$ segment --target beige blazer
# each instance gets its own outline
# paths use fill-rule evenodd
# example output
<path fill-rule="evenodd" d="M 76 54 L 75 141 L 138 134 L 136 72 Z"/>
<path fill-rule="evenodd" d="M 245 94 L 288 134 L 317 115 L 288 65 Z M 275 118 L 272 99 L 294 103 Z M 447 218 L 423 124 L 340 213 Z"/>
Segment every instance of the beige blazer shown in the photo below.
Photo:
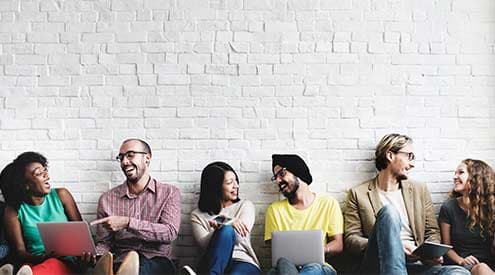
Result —
<path fill-rule="evenodd" d="M 344 217 L 345 223 L 345 230 L 344 234 L 345 242 L 345 249 L 354 254 L 362 256 L 366 248 L 369 236 L 375 223 L 377 214 L 382 206 L 378 193 L 377 186 L 377 176 L 375 178 L 365 182 L 349 190 L 346 201 L 346 208 Z M 420 245 L 425 241 L 434 241 L 439 242 L 440 238 L 439 230 L 431 198 L 430 194 L 425 184 L 411 181 L 401 181 L 401 188 L 406 210 L 410 223 L 413 235 L 416 245 Z"/>

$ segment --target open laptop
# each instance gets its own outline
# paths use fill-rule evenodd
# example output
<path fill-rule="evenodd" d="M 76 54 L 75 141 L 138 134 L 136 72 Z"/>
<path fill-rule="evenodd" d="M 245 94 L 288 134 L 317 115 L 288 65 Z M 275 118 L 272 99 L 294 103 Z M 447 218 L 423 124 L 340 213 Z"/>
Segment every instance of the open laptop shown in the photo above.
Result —
<path fill-rule="evenodd" d="M 81 256 L 83 252 L 90 252 L 96 256 L 95 246 L 87 223 L 83 221 L 74 221 L 72 222 L 45 222 L 37 223 L 37 225 L 46 253 L 53 253 L 57 256 Z"/>
<path fill-rule="evenodd" d="M 275 267 L 279 258 L 284 257 L 286 258 L 296 265 L 304 265 L 310 263 L 318 263 L 323 264 L 325 260 L 324 258 L 323 235 L 323 231 L 319 230 L 301 230 L 297 231 L 273 231 L 271 235 L 272 267 Z"/>

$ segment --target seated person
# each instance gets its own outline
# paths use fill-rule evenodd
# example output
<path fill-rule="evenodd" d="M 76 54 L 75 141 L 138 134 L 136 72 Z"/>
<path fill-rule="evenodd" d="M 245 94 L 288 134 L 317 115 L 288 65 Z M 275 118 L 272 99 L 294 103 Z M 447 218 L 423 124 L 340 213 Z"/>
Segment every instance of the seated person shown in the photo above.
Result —
<path fill-rule="evenodd" d="M 252 202 L 239 199 L 239 180 L 237 174 L 229 164 L 222 162 L 212 162 L 204 168 L 201 177 L 201 186 L 198 207 L 191 214 L 192 233 L 194 238 L 204 252 L 199 268 L 201 273 L 216 274 L 260 274 L 259 262 L 251 245 L 250 236 L 255 220 L 255 208 Z M 228 220 L 228 224 L 223 225 L 213 219 L 219 216 L 224 217 Z"/>
<path fill-rule="evenodd" d="M 308 167 L 302 158 L 297 155 L 284 155 L 274 154 L 272 157 L 272 168 L 273 174 L 272 181 L 286 198 L 286 199 L 274 202 L 267 208 L 265 219 L 265 232 L 264 236 L 265 242 L 270 243 L 271 239 L 271 233 L 275 231 L 298 230 L 321 230 L 325 233 L 322 242 L 326 256 L 332 256 L 341 253 L 343 248 L 343 219 L 341 210 L 337 201 L 328 195 L 317 194 L 308 189 L 313 180 Z M 270 274 L 280 274 L 293 273 L 298 274 L 336 274 L 335 268 L 327 264 L 312 263 L 297 267 L 285 258 L 279 258 L 276 268 L 270 270 Z"/>
<path fill-rule="evenodd" d="M 454 178 L 454 187 L 450 194 L 450 199 L 445 202 L 442 206 L 439 215 L 439 221 L 442 239 L 442 243 L 454 246 L 446 255 L 446 262 L 462 266 L 470 270 L 472 274 L 494 274 L 495 266 L 495 244 L 494 240 L 495 228 L 495 178 L 493 169 L 482 160 L 465 159 L 460 163 L 455 171 Z"/>
<path fill-rule="evenodd" d="M 374 178 L 365 182 L 350 190 L 346 200 L 345 223 L 345 241 L 346 249 L 353 254 L 363 258 L 361 265 L 361 273 L 400 274 L 416 273 L 427 274 L 470 274 L 466 270 L 457 266 L 441 266 L 444 258 L 421 259 L 412 253 L 418 246 L 426 241 L 439 242 L 440 236 L 431 198 L 425 184 L 408 180 L 408 173 L 414 166 L 415 155 L 411 137 L 398 134 L 390 134 L 384 136 L 377 146 L 375 153 L 375 165 L 379 174 Z"/>
<path fill-rule="evenodd" d="M 125 177 L 123 183 L 102 194 L 99 200 L 97 210 L 97 219 L 90 224 L 97 224 L 96 239 L 96 249 L 99 254 L 110 252 L 116 255 L 113 270 L 119 270 L 130 251 L 134 251 L 138 254 L 139 274 L 164 274 L 175 273 L 176 269 L 172 257 L 172 243 L 177 237 L 179 231 L 180 221 L 181 196 L 179 188 L 162 182 L 150 176 L 150 165 L 152 154 L 150 146 L 144 141 L 140 139 L 127 139 L 121 145 L 116 158 Z"/>
<path fill-rule="evenodd" d="M 76 259 L 72 257 L 62 258 L 54 258 L 46 253 L 36 225 L 39 222 L 55 222 L 82 221 L 81 215 L 72 196 L 68 190 L 64 188 L 52 189 L 49 182 L 48 165 L 47 159 L 39 153 L 31 152 L 25 152 L 20 155 L 3 169 L 0 175 L 0 187 L 7 204 L 4 215 L 6 235 L 14 254 L 15 258 L 19 263 L 31 266 L 33 274 L 71 274 L 81 271 L 81 267 L 94 263 L 94 256 L 87 252 Z"/>

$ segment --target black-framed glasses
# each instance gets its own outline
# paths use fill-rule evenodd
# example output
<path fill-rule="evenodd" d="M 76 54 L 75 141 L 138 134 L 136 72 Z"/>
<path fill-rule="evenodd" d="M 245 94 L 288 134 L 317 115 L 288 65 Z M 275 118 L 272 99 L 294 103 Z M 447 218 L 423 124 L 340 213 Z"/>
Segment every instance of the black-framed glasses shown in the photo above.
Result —
<path fill-rule="evenodd" d="M 415 156 L 413 152 L 399 151 L 395 152 L 397 153 L 401 153 L 407 155 L 409 161 L 411 161 L 415 160 Z"/>
<path fill-rule="evenodd" d="M 124 153 L 120 153 L 116 156 L 116 160 L 120 162 L 126 157 L 128 159 L 133 159 L 136 155 L 137 154 L 147 154 L 147 152 L 137 151 L 131 151 L 131 150 Z"/>
<path fill-rule="evenodd" d="M 286 169 L 285 167 L 281 169 L 271 177 L 271 181 L 274 182 L 276 181 L 278 177 L 284 177 L 286 173 Z"/>

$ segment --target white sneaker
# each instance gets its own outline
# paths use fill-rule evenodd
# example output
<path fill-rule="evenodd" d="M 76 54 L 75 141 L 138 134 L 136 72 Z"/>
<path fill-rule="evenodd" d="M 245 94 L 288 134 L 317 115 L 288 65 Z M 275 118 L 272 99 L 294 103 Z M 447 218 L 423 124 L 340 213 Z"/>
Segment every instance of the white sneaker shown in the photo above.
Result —
<path fill-rule="evenodd" d="M 13 270 L 14 268 L 12 264 L 4 264 L 4 265 L 0 267 L 0 275 L 11 275 L 13 274 Z"/>
<path fill-rule="evenodd" d="M 23 265 L 18 271 L 16 274 L 17 275 L 33 275 L 33 273 L 31 267 L 28 265 Z"/>
<path fill-rule="evenodd" d="M 194 275 L 196 275 L 196 273 L 190 266 L 186 265 L 185 265 L 181 267 L 179 271 L 179 274 Z"/>

